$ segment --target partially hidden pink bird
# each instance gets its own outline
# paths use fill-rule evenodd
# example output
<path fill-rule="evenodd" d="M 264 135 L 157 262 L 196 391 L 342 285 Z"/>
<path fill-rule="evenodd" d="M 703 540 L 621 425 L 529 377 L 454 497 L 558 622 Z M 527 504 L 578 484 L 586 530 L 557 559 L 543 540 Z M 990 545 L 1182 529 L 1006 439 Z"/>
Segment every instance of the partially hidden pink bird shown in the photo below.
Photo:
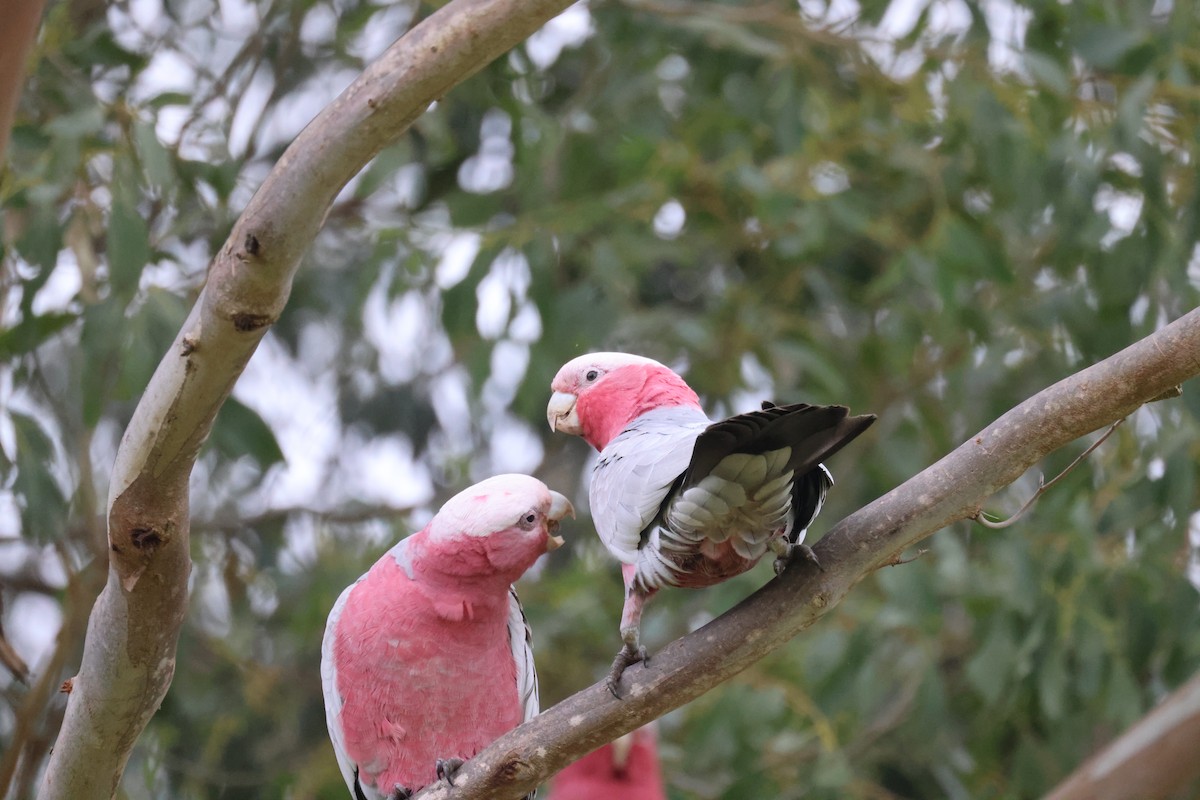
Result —
<path fill-rule="evenodd" d="M 538 713 L 538 688 L 529 630 L 513 584 L 541 555 L 563 544 L 556 532 L 562 517 L 575 512 L 568 500 L 531 476 L 508 474 L 485 479 L 448 500 L 424 529 L 400 541 L 339 596 L 330 614 L 323 641 L 321 671 L 329 732 L 341 771 L 354 800 L 400 800 L 441 778 L 451 781 L 459 766 L 495 739 Z"/>
<path fill-rule="evenodd" d="M 575 358 L 563 366 L 552 381 L 547 414 L 551 429 L 580 436 L 600 451 L 588 492 L 595 529 L 611 554 L 621 562 L 626 594 L 619 628 L 624 645 L 614 661 L 606 683 L 614 696 L 623 670 L 647 657 L 640 643 L 640 622 L 645 602 L 665 585 L 695 588 L 713 585 L 750 569 L 770 550 L 776 554 L 775 569 L 779 574 L 797 551 L 816 561 L 803 540 L 807 529 L 821 508 L 833 479 L 822 463 L 874 423 L 874 415 L 850 416 L 847 407 L 763 403 L 763 409 L 714 422 L 705 414 L 695 393 L 678 374 L 653 359 L 622 353 L 595 353 Z"/>
<path fill-rule="evenodd" d="M 637 729 L 599 748 L 563 769 L 552 781 L 549 800 L 666 800 L 658 754 L 656 727 L 651 724 Z"/>

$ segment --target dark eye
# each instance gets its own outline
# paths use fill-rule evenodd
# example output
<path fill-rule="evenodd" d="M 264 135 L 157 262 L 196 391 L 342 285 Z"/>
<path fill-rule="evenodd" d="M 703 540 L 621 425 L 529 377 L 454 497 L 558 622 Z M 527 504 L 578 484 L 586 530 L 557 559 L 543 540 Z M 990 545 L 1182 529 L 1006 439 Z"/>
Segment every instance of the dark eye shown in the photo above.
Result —
<path fill-rule="evenodd" d="M 531 510 L 519 519 L 519 526 L 525 529 L 528 529 L 533 527 L 537 521 L 537 514 Z"/>
<path fill-rule="evenodd" d="M 588 371 L 585 375 L 585 379 L 589 382 L 595 381 L 599 377 L 599 372 L 593 369 Z"/>

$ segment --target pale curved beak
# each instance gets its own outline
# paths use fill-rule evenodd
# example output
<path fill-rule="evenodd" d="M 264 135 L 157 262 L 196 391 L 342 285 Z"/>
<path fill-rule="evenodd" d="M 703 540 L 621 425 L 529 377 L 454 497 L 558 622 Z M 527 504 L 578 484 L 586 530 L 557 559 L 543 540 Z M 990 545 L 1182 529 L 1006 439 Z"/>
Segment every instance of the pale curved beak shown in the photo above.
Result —
<path fill-rule="evenodd" d="M 547 407 L 547 417 L 551 430 L 579 436 L 582 431 L 576 411 L 577 396 L 563 392 L 553 392 Z"/>
<path fill-rule="evenodd" d="M 567 516 L 575 517 L 575 510 L 569 500 L 564 495 L 550 490 L 551 504 L 547 514 L 549 532 L 553 534 L 558 529 L 560 521 Z M 550 535 L 547 540 L 547 552 L 553 551 L 564 544 L 563 537 L 556 535 Z"/>

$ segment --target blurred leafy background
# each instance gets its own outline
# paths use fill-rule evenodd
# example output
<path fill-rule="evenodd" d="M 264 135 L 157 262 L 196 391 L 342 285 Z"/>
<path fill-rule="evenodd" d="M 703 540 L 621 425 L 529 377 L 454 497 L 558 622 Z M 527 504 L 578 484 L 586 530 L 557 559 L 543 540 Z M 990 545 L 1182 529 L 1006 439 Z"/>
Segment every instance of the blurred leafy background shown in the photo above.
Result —
<path fill-rule="evenodd" d="M 838 483 L 813 534 L 920 470 L 1028 395 L 1158 328 L 1196 305 L 1200 278 L 1196 165 L 1200 127 L 1200 11 L 1187 2 L 888 0 L 718 2 L 630 0 L 581 4 L 438 103 L 343 192 L 297 278 L 290 303 L 227 404 L 193 478 L 193 598 L 172 690 L 135 751 L 120 797 L 340 799 L 345 791 L 326 738 L 317 669 L 324 618 L 340 590 L 459 487 L 498 471 L 530 471 L 581 501 L 569 543 L 520 586 L 534 631 L 544 706 L 598 679 L 616 650 L 621 583 L 586 518 L 587 446 L 545 430 L 549 379 L 564 360 L 591 349 L 631 349 L 681 368 L 714 414 L 749 409 L 761 398 L 844 403 L 881 416 L 873 429 L 830 464 Z M 359 0 L 68 0 L 50 5 L 13 135 L 3 200 L 0 366 L 0 595 L 5 633 L 34 670 L 29 685 L 0 672 L 0 772 L 11 798 L 29 797 L 64 705 L 31 689 L 73 675 L 89 607 L 104 573 L 104 499 L 116 444 L 141 391 L 204 281 L 204 267 L 289 139 L 367 63 L 432 6 Z M 724 686 L 666 718 L 660 727 L 668 788 L 674 798 L 1006 798 L 1041 794 L 1200 666 L 1200 523 L 1196 476 L 1198 393 L 1146 407 L 1017 525 L 1001 532 L 961 523 L 933 536 L 923 557 L 870 577 L 812 630 Z M 648 615 L 643 635 L 652 648 L 705 622 L 770 578 L 764 567 L 710 591 L 664 593 Z M 991 501 L 995 514 L 1011 513 L 1037 485 L 1033 474 Z M 1052 475 L 1085 446 L 1043 464 Z"/>

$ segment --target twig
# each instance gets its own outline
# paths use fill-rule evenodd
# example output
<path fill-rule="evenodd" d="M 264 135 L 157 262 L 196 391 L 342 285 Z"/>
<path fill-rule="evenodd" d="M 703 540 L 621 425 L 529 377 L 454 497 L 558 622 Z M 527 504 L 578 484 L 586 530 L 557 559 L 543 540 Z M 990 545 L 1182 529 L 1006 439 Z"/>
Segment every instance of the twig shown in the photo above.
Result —
<path fill-rule="evenodd" d="M 904 557 L 898 553 L 890 559 L 880 566 L 897 566 L 913 562 L 927 554 L 929 552 L 928 548 L 920 548 L 917 552 L 910 556 Z"/>
<path fill-rule="evenodd" d="M 1033 505 L 1038 498 L 1069 473 L 1103 443 L 1124 420 L 1124 417 L 1111 424 L 1105 433 L 1101 436 L 1063 470 L 1050 481 L 1045 483 L 1044 475 L 1039 476 L 1039 486 L 1035 493 L 1012 515 L 1006 520 L 992 520 L 981 510 L 972 518 L 979 523 L 991 529 L 1003 529 L 1013 524 Z"/>

